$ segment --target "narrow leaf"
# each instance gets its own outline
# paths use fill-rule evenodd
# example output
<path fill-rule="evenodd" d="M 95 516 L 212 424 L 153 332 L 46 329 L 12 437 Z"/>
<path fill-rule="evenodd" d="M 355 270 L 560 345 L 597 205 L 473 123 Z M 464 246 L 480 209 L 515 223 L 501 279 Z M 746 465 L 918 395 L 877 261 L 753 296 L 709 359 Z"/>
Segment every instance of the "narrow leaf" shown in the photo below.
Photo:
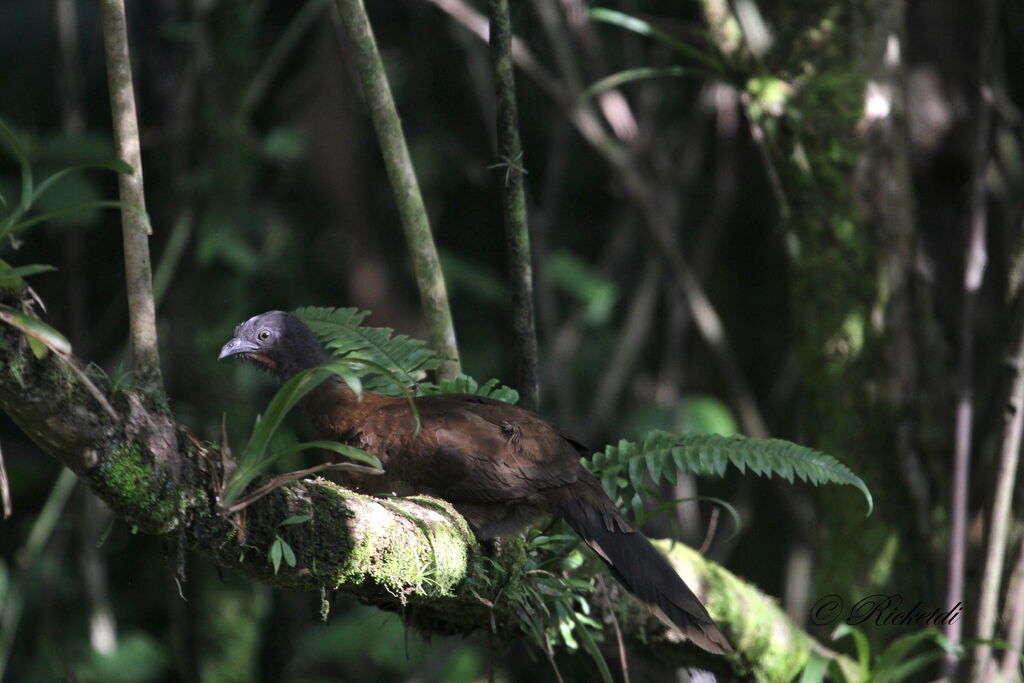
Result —
<path fill-rule="evenodd" d="M 35 358 L 40 360 L 44 358 L 48 351 L 48 347 L 36 338 L 31 336 L 26 336 L 25 338 L 32 353 Z"/>
<path fill-rule="evenodd" d="M 283 553 L 282 544 L 283 543 L 280 537 L 276 537 L 269 550 L 268 557 L 274 569 L 275 576 L 279 571 L 280 565 Z"/>
<path fill-rule="evenodd" d="M 152 231 L 148 214 L 136 205 L 116 200 L 95 200 L 64 207 L 34 216 L 10 227 L 2 233 L 0 233 L 0 237 L 19 232 L 33 225 L 66 215 L 87 210 L 103 208 L 115 208 L 132 211 L 141 217 L 147 230 Z"/>
<path fill-rule="evenodd" d="M 16 309 L 6 305 L 0 304 L 0 319 L 19 330 L 24 334 L 37 340 L 57 352 L 63 354 L 70 354 L 71 350 L 70 342 L 59 332 L 39 319 L 27 315 Z"/>
<path fill-rule="evenodd" d="M 861 672 L 866 681 L 870 670 L 870 661 L 871 657 L 870 648 L 866 635 L 859 629 L 844 623 L 840 623 L 833 633 L 832 638 L 834 641 L 842 638 L 848 635 L 852 636 L 854 640 Z"/>
<path fill-rule="evenodd" d="M 296 567 L 296 558 L 292 549 L 288 543 L 282 539 L 277 539 L 281 546 L 285 563 L 290 567 Z"/>
<path fill-rule="evenodd" d="M 312 518 L 310 515 L 295 515 L 286 519 L 278 524 L 278 526 L 282 526 L 300 524 L 305 522 Z"/>
<path fill-rule="evenodd" d="M 11 149 L 21 168 L 21 194 L 19 208 L 22 213 L 27 212 L 31 205 L 33 189 L 33 180 L 31 168 L 27 155 L 16 137 L 1 119 L 0 122 L 0 135 Z"/>
<path fill-rule="evenodd" d="M 661 30 L 656 28 L 649 22 L 627 14 L 606 8 L 592 8 L 589 15 L 593 20 L 611 24 L 656 40 L 685 56 L 704 65 L 715 73 L 725 76 L 726 70 L 718 57 L 704 51 L 680 40 Z"/>
<path fill-rule="evenodd" d="M 296 444 L 285 449 L 273 456 L 274 460 L 306 450 L 315 448 L 329 450 L 344 456 L 364 463 L 383 472 L 383 466 L 377 457 L 361 449 L 334 441 L 313 441 Z"/>
<path fill-rule="evenodd" d="M 799 683 L 822 683 L 825 679 L 825 675 L 829 664 L 832 660 L 817 653 L 811 652 L 807 662 L 800 676 Z"/>
<path fill-rule="evenodd" d="M 111 160 L 103 160 L 67 168 L 52 174 L 39 184 L 32 197 L 32 203 L 36 202 L 58 182 L 69 175 L 83 170 L 94 169 L 104 169 L 131 176 L 134 172 L 131 166 L 122 160 L 118 159 Z"/>
<path fill-rule="evenodd" d="M 704 70 L 681 66 L 670 66 L 668 67 L 643 67 L 625 70 L 600 79 L 587 88 L 582 94 L 581 98 L 589 98 L 606 91 L 634 81 L 656 78 L 675 77 L 709 77 L 714 78 L 718 75 Z"/>
<path fill-rule="evenodd" d="M 16 267 L 0 271 L 0 277 L 9 277 L 13 276 L 22 278 L 45 272 L 52 272 L 57 270 L 54 266 L 43 264 L 33 264 L 24 266 Z"/>

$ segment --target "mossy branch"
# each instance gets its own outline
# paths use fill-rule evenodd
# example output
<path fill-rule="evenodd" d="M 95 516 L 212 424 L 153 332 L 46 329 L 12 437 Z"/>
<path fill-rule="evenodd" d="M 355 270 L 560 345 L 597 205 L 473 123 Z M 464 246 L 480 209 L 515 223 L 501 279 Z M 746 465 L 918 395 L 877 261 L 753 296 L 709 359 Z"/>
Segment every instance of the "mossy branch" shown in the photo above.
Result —
<path fill-rule="evenodd" d="M 512 540 L 498 547 L 495 558 L 506 570 L 495 573 L 491 562 L 478 561 L 478 547 L 466 524 L 448 503 L 425 497 L 379 499 L 354 493 L 323 479 L 309 479 L 285 485 L 247 507 L 239 525 L 217 512 L 212 492 L 218 479 L 219 448 L 196 439 L 185 426 L 171 425 L 178 438 L 168 443 L 163 414 L 147 409 L 138 395 L 120 393 L 109 398 L 118 415 L 112 419 L 52 353 L 40 361 L 31 354 L 15 331 L 9 330 L 0 351 L 0 406 L 40 448 L 71 469 L 103 499 L 121 519 L 146 533 L 170 535 L 186 546 L 212 557 L 218 564 L 274 587 L 351 592 L 384 609 L 401 610 L 405 620 L 430 633 L 466 633 L 494 628 L 511 638 L 520 626 L 511 597 L 525 575 L 523 543 Z M 682 643 L 638 606 L 624 633 L 633 642 L 654 648 L 659 655 L 673 662 L 710 668 L 734 678 L 752 676 L 752 672 L 795 671 L 806 659 L 808 651 L 828 652 L 791 623 L 770 598 L 691 550 L 676 545 L 669 554 L 674 564 L 709 606 L 714 617 L 741 653 L 733 658 L 709 660 L 692 644 Z M 282 566 L 276 574 L 267 553 L 279 534 L 295 552 L 295 567 Z M 280 526 L 282 521 L 297 515 L 310 516 L 303 524 Z M 779 651 L 780 632 L 793 647 Z"/>
<path fill-rule="evenodd" d="M 399 117 L 368 17 L 362 0 L 336 0 L 341 19 L 353 51 L 354 59 L 368 109 L 374 127 L 407 241 L 432 346 L 445 360 L 438 372 L 441 379 L 453 379 L 460 374 L 461 369 L 455 334 L 444 280 L 424 203 L 409 153 Z"/>
<path fill-rule="evenodd" d="M 119 174 L 119 196 L 123 203 L 135 207 L 136 211 L 122 209 L 122 227 L 134 381 L 147 394 L 156 395 L 162 392 L 148 236 L 151 231 L 145 217 L 145 201 L 140 142 L 128 42 L 124 0 L 102 0 L 100 7 L 114 135 L 118 158 L 130 165 L 134 172 L 130 174 Z"/>

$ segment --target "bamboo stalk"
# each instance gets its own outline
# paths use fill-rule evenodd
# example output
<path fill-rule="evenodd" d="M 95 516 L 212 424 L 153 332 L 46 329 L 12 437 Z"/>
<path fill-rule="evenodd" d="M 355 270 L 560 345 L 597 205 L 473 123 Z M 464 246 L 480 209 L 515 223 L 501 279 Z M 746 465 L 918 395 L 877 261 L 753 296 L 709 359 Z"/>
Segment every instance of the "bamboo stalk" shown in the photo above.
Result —
<path fill-rule="evenodd" d="M 119 193 L 121 201 L 139 208 L 141 213 L 121 210 L 126 282 L 128 302 L 134 383 L 145 393 L 151 395 L 162 391 L 148 237 L 151 231 L 144 217 L 145 201 L 140 142 L 129 51 L 124 0 L 102 0 L 100 7 L 115 144 L 118 157 L 130 165 L 134 173 L 119 175 Z"/>
<path fill-rule="evenodd" d="M 438 370 L 439 377 L 453 379 L 461 370 L 456 340 L 445 284 L 429 222 L 398 114 L 372 30 L 362 0 L 336 0 L 340 17 L 354 52 L 356 67 L 405 233 L 432 348 L 447 359 Z"/>
<path fill-rule="evenodd" d="M 490 26 L 490 53 L 495 85 L 497 113 L 498 154 L 501 160 L 503 213 L 510 276 L 515 358 L 517 381 L 523 407 L 536 411 L 539 403 L 538 354 L 533 295 L 532 261 L 523 176 L 525 172 L 522 158 L 523 152 L 519 134 L 512 51 L 511 24 L 507 0 L 489 0 Z"/>

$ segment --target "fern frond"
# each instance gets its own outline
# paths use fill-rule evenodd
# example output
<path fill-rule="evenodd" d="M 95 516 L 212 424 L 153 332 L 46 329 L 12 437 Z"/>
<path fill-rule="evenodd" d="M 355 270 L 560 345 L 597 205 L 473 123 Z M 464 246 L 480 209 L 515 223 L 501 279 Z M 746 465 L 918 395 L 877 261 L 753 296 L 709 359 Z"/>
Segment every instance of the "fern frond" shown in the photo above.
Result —
<path fill-rule="evenodd" d="M 406 387 L 414 387 L 423 377 L 425 372 L 439 367 L 442 361 L 429 347 L 426 342 L 403 335 L 394 335 L 391 328 L 366 327 L 361 324 L 369 312 L 351 308 L 304 307 L 294 311 L 320 338 L 332 356 L 339 358 L 360 358 L 386 368 Z M 393 383 L 386 378 L 367 369 L 364 385 L 366 389 L 394 395 L 400 393 Z"/>
<path fill-rule="evenodd" d="M 873 499 L 865 483 L 835 458 L 816 450 L 778 439 L 758 439 L 737 435 L 727 436 L 695 433 L 677 434 L 656 430 L 646 435 L 639 444 L 625 439 L 592 456 L 589 467 L 599 477 L 609 496 L 636 504 L 647 475 L 657 485 L 663 477 L 674 485 L 678 473 L 723 476 L 730 464 L 744 474 L 748 470 L 760 476 L 778 475 L 792 483 L 797 479 L 816 485 L 834 483 L 854 486 L 862 492 L 867 501 L 869 515 L 873 507 Z"/>
<path fill-rule="evenodd" d="M 513 404 L 518 403 L 519 395 L 517 391 L 500 383 L 495 377 L 480 385 L 473 377 L 461 374 L 453 380 L 443 379 L 436 384 L 428 383 L 421 383 L 420 388 L 424 394 L 457 393 L 473 394 L 498 400 Z"/>

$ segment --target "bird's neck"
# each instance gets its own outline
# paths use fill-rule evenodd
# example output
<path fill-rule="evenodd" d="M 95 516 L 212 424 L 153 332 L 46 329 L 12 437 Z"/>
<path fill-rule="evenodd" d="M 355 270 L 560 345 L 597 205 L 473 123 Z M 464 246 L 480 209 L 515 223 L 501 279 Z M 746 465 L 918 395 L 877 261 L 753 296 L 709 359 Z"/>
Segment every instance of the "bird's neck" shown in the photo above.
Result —
<path fill-rule="evenodd" d="M 394 399 L 374 392 L 364 391 L 361 398 L 339 377 L 331 377 L 313 390 L 303 401 L 303 407 L 315 430 L 321 437 L 346 442 L 353 442 L 357 440 L 359 430 L 368 415 Z"/>
<path fill-rule="evenodd" d="M 287 381 L 300 372 L 320 365 L 328 361 L 329 357 L 318 343 L 307 348 L 298 349 L 293 353 L 287 355 L 280 360 L 274 371 L 283 381 Z"/>

